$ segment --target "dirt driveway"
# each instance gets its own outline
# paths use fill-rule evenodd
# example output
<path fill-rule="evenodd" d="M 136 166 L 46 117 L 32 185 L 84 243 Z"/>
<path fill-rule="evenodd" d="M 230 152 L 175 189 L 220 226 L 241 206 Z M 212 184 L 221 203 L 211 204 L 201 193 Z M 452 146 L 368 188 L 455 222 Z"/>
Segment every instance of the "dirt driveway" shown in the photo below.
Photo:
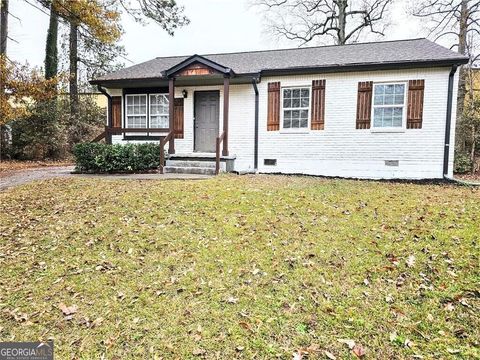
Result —
<path fill-rule="evenodd" d="M 74 166 L 63 166 L 59 167 L 47 167 L 31 168 L 23 170 L 17 170 L 5 172 L 0 174 L 0 191 L 4 190 L 8 188 L 20 185 L 36 180 L 43 180 L 52 178 L 63 177 L 69 177 L 74 176 L 70 173 L 74 170 Z"/>

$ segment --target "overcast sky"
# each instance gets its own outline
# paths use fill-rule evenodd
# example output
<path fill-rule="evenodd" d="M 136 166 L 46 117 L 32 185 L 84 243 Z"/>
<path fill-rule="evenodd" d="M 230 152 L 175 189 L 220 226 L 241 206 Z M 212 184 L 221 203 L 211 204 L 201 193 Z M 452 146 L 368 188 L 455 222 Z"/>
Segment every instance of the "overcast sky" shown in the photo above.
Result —
<path fill-rule="evenodd" d="M 175 37 L 170 37 L 158 26 L 153 25 L 142 26 L 127 17 L 122 20 L 125 30 L 122 40 L 127 52 L 127 58 L 136 64 L 160 56 L 202 54 L 292 47 L 296 45 L 285 41 L 275 41 L 265 32 L 264 23 L 257 9 L 248 6 L 250 0 L 178 0 L 177 2 L 185 6 L 186 13 L 191 21 L 190 25 L 177 31 Z M 48 16 L 23 0 L 10 0 L 10 11 L 12 15 L 20 18 L 9 17 L 10 36 L 20 43 L 10 41 L 8 45 L 8 54 L 10 58 L 23 62 L 27 61 L 33 65 L 42 66 L 45 53 L 45 41 L 48 24 Z M 391 14 L 392 23 L 385 40 L 423 37 L 425 34 L 416 20 L 407 18 L 405 14 L 406 0 L 398 0 Z M 36 0 L 27 0 L 32 4 L 36 4 Z M 124 60 L 126 66 L 133 64 Z"/>

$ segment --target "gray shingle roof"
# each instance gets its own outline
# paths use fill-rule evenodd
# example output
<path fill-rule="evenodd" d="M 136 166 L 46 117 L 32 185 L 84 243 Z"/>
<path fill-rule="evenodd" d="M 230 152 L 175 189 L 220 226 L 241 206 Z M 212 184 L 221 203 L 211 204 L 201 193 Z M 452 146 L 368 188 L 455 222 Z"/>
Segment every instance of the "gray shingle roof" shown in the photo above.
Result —
<path fill-rule="evenodd" d="M 405 40 L 355 44 L 340 46 L 329 46 L 259 51 L 201 55 L 204 57 L 219 64 L 232 69 L 237 74 L 248 74 L 279 70 L 292 69 L 300 70 L 310 68 L 338 68 L 381 64 L 430 63 L 441 62 L 446 64 L 465 63 L 467 58 L 455 52 L 426 39 Z M 122 80 L 156 78 L 162 78 L 162 72 L 169 69 L 190 56 L 177 56 L 175 57 L 159 57 L 146 62 L 119 70 L 96 79 L 95 83 L 112 80 Z"/>

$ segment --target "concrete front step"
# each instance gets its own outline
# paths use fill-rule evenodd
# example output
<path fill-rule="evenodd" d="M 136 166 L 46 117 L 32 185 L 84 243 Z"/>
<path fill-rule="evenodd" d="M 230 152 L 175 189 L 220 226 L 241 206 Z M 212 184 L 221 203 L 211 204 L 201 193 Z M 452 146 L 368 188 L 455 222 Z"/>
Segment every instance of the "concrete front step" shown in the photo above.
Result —
<path fill-rule="evenodd" d="M 172 159 L 171 161 L 170 159 L 166 161 L 166 166 L 181 167 L 192 167 L 215 168 L 216 164 L 215 161 L 204 161 L 184 160 L 176 160 Z"/>
<path fill-rule="evenodd" d="M 215 167 L 201 167 L 179 166 L 168 166 L 168 165 L 164 167 L 164 173 L 190 174 L 212 175 L 215 175 Z"/>

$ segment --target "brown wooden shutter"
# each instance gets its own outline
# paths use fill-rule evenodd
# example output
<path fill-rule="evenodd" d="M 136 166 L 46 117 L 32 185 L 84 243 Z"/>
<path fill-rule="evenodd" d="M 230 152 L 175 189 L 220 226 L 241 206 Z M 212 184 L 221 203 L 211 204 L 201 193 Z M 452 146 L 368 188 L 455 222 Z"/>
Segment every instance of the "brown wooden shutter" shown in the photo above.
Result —
<path fill-rule="evenodd" d="M 311 129 L 314 130 L 324 130 L 325 103 L 325 90 L 326 80 L 312 80 L 312 106 Z"/>
<path fill-rule="evenodd" d="M 122 100 L 121 96 L 113 96 L 111 100 L 111 107 L 112 105 L 111 114 L 112 117 L 111 122 L 111 126 L 115 128 L 120 128 L 122 127 L 121 122 L 121 106 Z"/>
<path fill-rule="evenodd" d="M 280 82 L 273 82 L 268 84 L 268 104 L 267 125 L 267 131 L 278 131 L 280 128 Z"/>
<path fill-rule="evenodd" d="M 174 124 L 175 138 L 180 138 L 181 140 L 184 136 L 184 99 L 182 98 L 175 98 L 174 103 L 175 107 L 174 112 Z"/>
<path fill-rule="evenodd" d="M 370 82 L 359 82 L 358 85 L 357 106 L 356 127 L 358 129 L 369 129 L 371 124 L 371 116 L 372 98 L 373 82 L 369 81 Z"/>
<path fill-rule="evenodd" d="M 418 129 L 422 128 L 423 112 L 424 90 L 424 80 L 410 80 L 408 84 L 408 97 L 407 120 L 407 129 Z"/>

